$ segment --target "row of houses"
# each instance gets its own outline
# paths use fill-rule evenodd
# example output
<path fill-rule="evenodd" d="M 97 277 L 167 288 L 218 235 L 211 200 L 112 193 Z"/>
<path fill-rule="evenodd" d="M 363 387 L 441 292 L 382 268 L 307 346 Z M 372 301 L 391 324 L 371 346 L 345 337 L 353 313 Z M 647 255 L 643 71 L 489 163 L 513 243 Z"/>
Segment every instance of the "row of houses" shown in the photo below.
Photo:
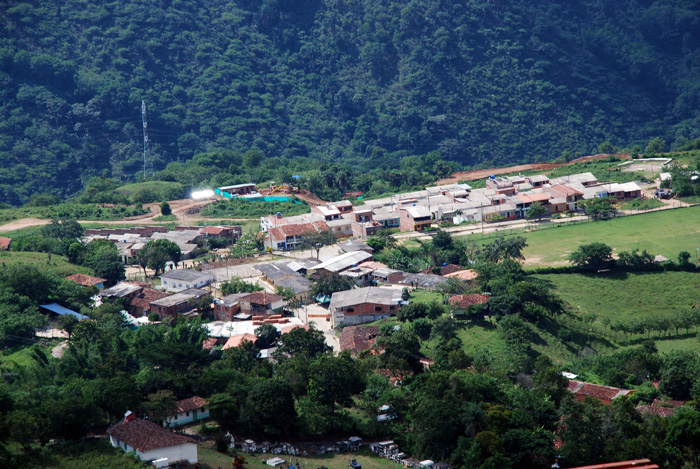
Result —
<path fill-rule="evenodd" d="M 133 263 L 139 252 L 147 242 L 161 239 L 165 239 L 178 245 L 181 251 L 181 259 L 188 259 L 194 250 L 205 240 L 211 238 L 229 238 L 233 241 L 237 240 L 242 234 L 242 228 L 238 226 L 208 226 L 204 227 L 188 226 L 179 226 L 169 232 L 166 227 L 158 226 L 146 226 L 142 227 L 89 229 L 85 231 L 84 242 L 89 242 L 96 239 L 105 239 L 115 243 L 119 251 L 123 263 Z"/>
<path fill-rule="evenodd" d="M 261 229 L 266 233 L 265 246 L 277 250 L 292 250 L 301 244 L 305 236 L 329 230 L 339 237 L 367 238 L 383 228 L 397 228 L 401 231 L 422 231 L 428 229 L 436 222 L 447 221 L 457 224 L 464 222 L 485 222 L 526 218 L 533 203 L 540 203 L 549 215 L 557 213 L 579 211 L 583 200 L 604 197 L 613 197 L 620 200 L 641 197 L 641 188 L 635 183 L 600 183 L 591 172 L 552 179 L 542 175 L 531 176 L 491 177 L 487 179 L 485 188 L 473 189 L 467 184 L 454 184 L 430 187 L 424 190 L 400 194 L 385 198 L 364 201 L 363 206 L 353 206 L 348 200 L 312 207 L 311 213 L 292 217 L 284 217 L 281 213 L 261 218 Z"/>

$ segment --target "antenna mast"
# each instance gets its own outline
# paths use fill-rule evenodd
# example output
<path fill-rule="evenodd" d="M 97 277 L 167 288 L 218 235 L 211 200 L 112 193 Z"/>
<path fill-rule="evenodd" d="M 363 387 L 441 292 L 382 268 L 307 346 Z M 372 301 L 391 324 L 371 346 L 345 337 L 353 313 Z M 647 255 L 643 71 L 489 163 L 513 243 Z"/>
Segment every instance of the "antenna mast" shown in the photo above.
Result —
<path fill-rule="evenodd" d="M 152 177 L 153 169 L 153 164 L 150 153 L 148 136 L 147 127 L 147 110 L 146 106 L 145 101 L 142 100 L 142 117 L 143 127 L 144 149 L 144 157 L 143 155 L 144 163 L 144 181 L 150 174 Z"/>

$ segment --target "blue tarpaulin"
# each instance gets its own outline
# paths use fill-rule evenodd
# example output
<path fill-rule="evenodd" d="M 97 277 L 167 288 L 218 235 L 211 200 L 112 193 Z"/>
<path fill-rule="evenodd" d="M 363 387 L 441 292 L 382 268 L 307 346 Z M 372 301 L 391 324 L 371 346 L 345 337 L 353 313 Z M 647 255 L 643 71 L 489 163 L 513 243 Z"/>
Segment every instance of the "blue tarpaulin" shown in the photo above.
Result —
<path fill-rule="evenodd" d="M 45 305 L 40 305 L 40 307 L 48 310 L 56 314 L 61 315 L 70 315 L 76 317 L 80 321 L 89 319 L 89 317 L 81 314 L 69 309 L 62 306 L 56 303 Z"/>

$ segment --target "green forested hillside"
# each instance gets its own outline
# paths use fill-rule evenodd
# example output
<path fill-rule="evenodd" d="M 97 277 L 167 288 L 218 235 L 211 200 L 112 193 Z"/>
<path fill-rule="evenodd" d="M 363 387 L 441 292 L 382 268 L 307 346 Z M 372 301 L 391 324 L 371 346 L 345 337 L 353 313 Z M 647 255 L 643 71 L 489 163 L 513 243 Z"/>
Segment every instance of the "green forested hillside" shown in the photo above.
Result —
<path fill-rule="evenodd" d="M 0 13 L 0 196 L 11 203 L 25 202 L 32 193 L 50 191 L 67 196 L 96 174 L 134 181 L 142 168 L 141 99 L 148 103 L 150 138 L 157 171 L 170 162 L 189 160 L 198 153 L 222 149 L 244 152 L 256 146 L 268 157 L 306 157 L 370 168 L 395 166 L 399 157 L 440 151 L 443 157 L 468 165 L 509 163 L 555 158 L 565 153 L 590 152 L 606 139 L 618 147 L 643 145 L 652 137 L 662 136 L 674 149 L 700 136 L 700 6 L 693 0 L 554 1 L 350 0 L 272 0 L 256 1 L 132 0 L 93 2 L 74 0 L 33 0 L 24 2 L 1 0 Z"/>

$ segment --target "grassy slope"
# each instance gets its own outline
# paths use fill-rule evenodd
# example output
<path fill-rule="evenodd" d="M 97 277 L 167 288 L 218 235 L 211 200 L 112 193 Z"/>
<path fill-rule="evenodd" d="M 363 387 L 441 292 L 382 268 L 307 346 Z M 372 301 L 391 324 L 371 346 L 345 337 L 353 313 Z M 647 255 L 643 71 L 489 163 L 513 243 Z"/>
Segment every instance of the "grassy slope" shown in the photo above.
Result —
<path fill-rule="evenodd" d="M 60 340 L 41 341 L 32 347 L 27 347 L 23 345 L 2 350 L 0 353 L 0 365 L 4 367 L 22 366 L 22 367 L 31 365 L 34 361 L 31 354 L 32 348 L 35 347 L 43 351 L 47 356 L 51 354 L 52 349 L 62 341 Z"/>
<path fill-rule="evenodd" d="M 618 218 L 610 220 L 560 226 L 524 233 L 518 233 L 510 236 L 523 236 L 527 239 L 528 247 L 523 251 L 527 260 L 526 267 L 536 267 L 568 264 L 567 257 L 581 245 L 593 242 L 604 242 L 613 248 L 615 252 L 646 249 L 654 255 L 661 254 L 675 261 L 680 251 L 688 251 L 693 255 L 700 244 L 697 234 L 700 223 L 700 207 L 691 207 L 678 210 L 670 210 Z M 473 239 L 481 242 L 480 235 L 474 235 Z M 489 242 L 495 238 L 489 238 L 484 241 Z"/>
<path fill-rule="evenodd" d="M 23 455 L 21 449 L 11 448 L 13 452 L 19 455 L 17 467 L 34 468 L 81 469 L 108 468 L 116 468 L 131 469 L 152 467 L 143 462 L 137 460 L 118 449 L 112 447 L 106 438 L 96 440 L 89 440 L 73 443 L 64 443 L 56 445 L 51 445 L 41 449 L 35 448 L 31 454 Z"/>
<path fill-rule="evenodd" d="M 77 273 L 82 273 L 91 274 L 91 270 L 85 267 L 75 265 L 70 263 L 62 257 L 57 255 L 52 255 L 49 261 L 48 254 L 35 252 L 15 252 L 11 251 L 5 252 L 0 251 L 0 262 L 5 265 L 22 264 L 31 264 L 43 270 L 53 271 L 62 276 L 66 276 Z"/>
<path fill-rule="evenodd" d="M 362 464 L 363 469 L 372 469 L 401 468 L 401 465 L 385 459 L 380 458 L 367 451 L 363 451 L 358 453 L 346 453 L 334 455 L 330 454 L 310 457 L 300 457 L 285 455 L 279 455 L 278 457 L 295 463 L 299 461 L 303 467 L 316 468 L 323 465 L 330 469 L 345 469 L 349 467 L 349 460 L 355 459 Z M 230 467 L 233 458 L 218 452 L 212 449 L 200 447 L 198 454 L 199 462 L 203 469 L 215 469 L 219 467 Z M 260 454 L 252 455 L 244 454 L 245 459 L 249 463 L 245 466 L 249 469 L 260 469 L 269 468 L 264 461 L 278 455 Z"/>
<path fill-rule="evenodd" d="M 182 184 L 177 182 L 159 181 L 146 181 L 146 182 L 127 184 L 119 187 L 114 191 L 130 197 L 142 190 L 149 190 L 158 193 L 165 191 L 171 191 L 182 190 Z"/>

